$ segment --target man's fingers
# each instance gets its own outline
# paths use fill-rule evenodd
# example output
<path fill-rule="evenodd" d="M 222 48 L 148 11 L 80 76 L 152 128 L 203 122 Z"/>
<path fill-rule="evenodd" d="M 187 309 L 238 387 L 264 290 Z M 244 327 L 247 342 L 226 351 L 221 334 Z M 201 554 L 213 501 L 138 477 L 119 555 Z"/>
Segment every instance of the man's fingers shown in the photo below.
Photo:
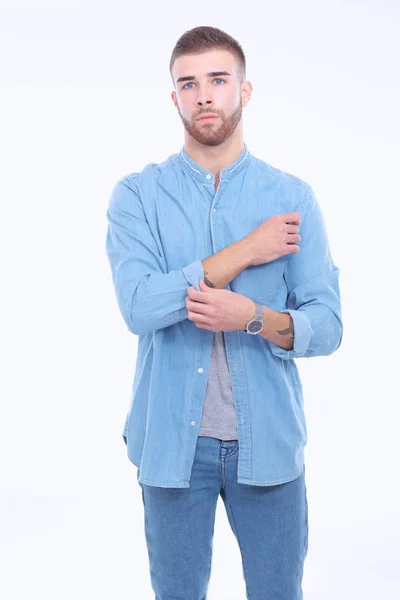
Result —
<path fill-rule="evenodd" d="M 187 297 L 199 303 L 206 304 L 209 297 L 205 291 L 201 291 L 197 290 L 194 286 L 190 286 L 187 290 Z"/>
<path fill-rule="evenodd" d="M 200 294 L 201 294 L 205 293 L 198 290 L 193 286 L 190 286 L 187 290 L 187 295 L 189 295 L 190 297 L 194 297 L 197 295 L 199 298 Z"/>
<path fill-rule="evenodd" d="M 290 213 L 285 213 L 282 215 L 282 219 L 283 217 L 285 223 L 289 223 L 297 225 L 299 225 L 301 221 L 301 216 L 299 212 L 288 212 Z"/>

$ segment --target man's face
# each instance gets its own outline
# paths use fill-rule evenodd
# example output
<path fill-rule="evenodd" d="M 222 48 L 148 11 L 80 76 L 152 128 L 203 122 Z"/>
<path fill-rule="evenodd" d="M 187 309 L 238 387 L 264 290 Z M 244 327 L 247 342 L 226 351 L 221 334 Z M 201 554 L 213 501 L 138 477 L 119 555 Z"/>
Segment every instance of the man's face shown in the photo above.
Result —
<path fill-rule="evenodd" d="M 172 70 L 172 76 L 176 90 L 172 94 L 172 98 L 187 132 L 199 143 L 208 146 L 217 146 L 221 144 L 232 135 L 241 119 L 243 103 L 242 98 L 242 86 L 238 78 L 236 58 L 228 51 L 224 50 L 213 50 L 197 55 L 184 55 L 175 60 Z M 199 117 L 207 113 L 212 113 L 216 118 L 199 120 Z M 191 79 L 178 81 L 182 77 Z"/>

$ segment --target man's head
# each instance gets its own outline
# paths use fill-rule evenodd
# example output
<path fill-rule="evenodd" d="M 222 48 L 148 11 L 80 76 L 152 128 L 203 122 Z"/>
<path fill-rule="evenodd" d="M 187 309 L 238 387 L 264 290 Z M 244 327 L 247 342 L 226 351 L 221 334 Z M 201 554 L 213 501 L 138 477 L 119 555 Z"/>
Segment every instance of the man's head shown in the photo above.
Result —
<path fill-rule="evenodd" d="M 175 45 L 170 62 L 170 71 L 175 90 L 172 94 L 172 98 L 187 132 L 199 143 L 208 146 L 218 146 L 231 136 L 241 121 L 242 109 L 249 101 L 252 89 L 251 83 L 244 81 L 246 76 L 246 63 L 244 53 L 238 42 L 220 29 L 204 26 L 195 28 L 184 33 Z M 217 118 L 201 120 L 198 118 L 207 113 L 212 113 Z"/>

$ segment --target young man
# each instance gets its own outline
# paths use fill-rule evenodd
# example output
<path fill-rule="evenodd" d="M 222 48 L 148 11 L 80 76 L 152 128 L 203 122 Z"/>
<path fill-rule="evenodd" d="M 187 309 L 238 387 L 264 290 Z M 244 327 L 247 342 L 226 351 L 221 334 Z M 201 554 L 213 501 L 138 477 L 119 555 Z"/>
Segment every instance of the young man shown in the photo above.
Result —
<path fill-rule="evenodd" d="M 157 600 L 205 600 L 210 575 L 215 512 L 219 494 L 225 504 L 230 524 L 240 547 L 248 599 L 301 600 L 303 569 L 308 543 L 308 520 L 303 449 L 307 440 L 301 383 L 294 358 L 330 355 L 340 346 L 342 335 L 339 270 L 333 263 L 321 209 L 309 184 L 252 156 L 243 140 L 242 110 L 251 99 L 252 85 L 246 80 L 245 59 L 241 46 L 229 35 L 214 27 L 197 27 L 182 35 L 172 53 L 170 68 L 174 89 L 171 97 L 184 126 L 184 147 L 161 164 L 150 163 L 142 171 L 129 174 L 116 183 L 109 202 L 106 248 L 119 307 L 129 331 L 139 336 L 137 362 L 131 402 L 123 432 L 129 458 L 136 466 L 145 512 L 145 530 L 152 584 Z"/>

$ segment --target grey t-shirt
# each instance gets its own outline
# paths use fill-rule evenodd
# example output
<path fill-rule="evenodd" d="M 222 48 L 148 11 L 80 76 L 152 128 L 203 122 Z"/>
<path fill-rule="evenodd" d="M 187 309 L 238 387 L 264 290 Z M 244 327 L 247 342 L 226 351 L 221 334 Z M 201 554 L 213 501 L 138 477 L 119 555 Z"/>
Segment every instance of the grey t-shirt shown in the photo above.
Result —
<path fill-rule="evenodd" d="M 201 422 L 198 436 L 215 437 L 222 440 L 229 440 L 238 439 L 237 428 L 236 413 L 232 390 L 230 374 L 227 360 L 224 335 L 223 332 L 214 332 L 213 346 L 209 373 L 203 407 Z"/>

